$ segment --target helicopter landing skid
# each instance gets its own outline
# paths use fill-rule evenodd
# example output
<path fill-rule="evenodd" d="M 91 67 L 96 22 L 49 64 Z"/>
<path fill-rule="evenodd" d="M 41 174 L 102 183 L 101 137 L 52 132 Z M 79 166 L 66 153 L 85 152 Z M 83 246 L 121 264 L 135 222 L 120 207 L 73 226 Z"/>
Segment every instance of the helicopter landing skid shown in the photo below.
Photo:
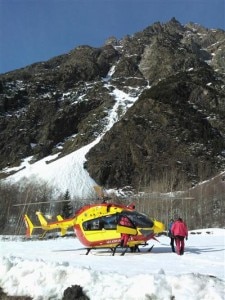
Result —
<path fill-rule="evenodd" d="M 115 256 L 116 252 L 118 248 L 122 249 L 122 252 L 118 253 L 118 252 L 116 253 L 121 255 L 119 256 L 124 256 L 127 252 L 129 248 L 129 251 L 130 249 L 129 254 L 136 254 L 134 253 L 140 254 L 149 253 L 153 249 L 154 245 L 147 249 L 145 247 L 145 251 L 141 251 L 139 247 L 138 246 L 132 247 L 121 247 L 121 246 L 119 243 L 118 245 L 112 248 L 107 248 L 106 246 L 105 249 L 110 249 L 112 253 L 112 256 Z M 89 254 L 91 250 L 95 250 L 104 249 L 104 248 L 96 248 L 92 247 L 94 248 L 86 248 L 87 250 L 86 255 L 88 255 Z M 98 254 L 97 253 L 94 255 L 107 255 L 102 253 Z"/>
<path fill-rule="evenodd" d="M 126 247 L 125 249 L 121 254 L 121 256 L 124 256 L 128 249 L 132 250 L 131 251 L 131 253 L 140 253 L 140 254 L 152 252 L 150 251 L 153 249 L 154 245 L 153 245 L 145 251 L 144 252 L 140 250 L 140 249 L 137 245 L 135 248 L 131 247 L 133 248 Z"/>
<path fill-rule="evenodd" d="M 106 247 L 105 249 L 110 249 L 112 252 L 112 256 L 114 256 L 117 248 L 121 245 L 119 243 L 118 245 L 112 248 L 108 248 Z M 85 255 L 88 255 L 89 254 L 91 250 L 95 250 L 104 249 L 104 248 L 105 247 L 98 248 L 92 247 L 94 248 L 86 248 L 87 251 Z"/>

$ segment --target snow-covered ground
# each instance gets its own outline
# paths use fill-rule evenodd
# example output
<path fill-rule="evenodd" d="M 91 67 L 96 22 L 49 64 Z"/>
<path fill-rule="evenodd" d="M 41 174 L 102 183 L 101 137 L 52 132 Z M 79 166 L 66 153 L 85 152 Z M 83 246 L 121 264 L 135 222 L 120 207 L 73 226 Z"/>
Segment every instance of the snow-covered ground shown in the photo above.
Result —
<path fill-rule="evenodd" d="M 211 229 L 198 230 L 189 232 L 189 238 L 186 242 L 186 248 L 183 256 L 179 256 L 171 251 L 168 237 L 164 236 L 159 237 L 159 243 L 151 240 L 148 246 L 155 245 L 150 253 L 128 253 L 123 256 L 118 255 L 114 256 L 107 250 L 93 250 L 89 255 L 85 255 L 86 251 L 75 237 L 67 237 L 41 241 L 37 240 L 23 240 L 13 237 L 0 236 L 0 285 L 9 295 L 27 295 L 37 300 L 62 299 L 63 292 L 67 287 L 77 284 L 83 287 L 86 294 L 93 300 L 145 300 L 149 299 L 160 300 L 221 300 L 225 299 L 225 229 Z M 142 251 L 147 250 L 143 247 Z"/>

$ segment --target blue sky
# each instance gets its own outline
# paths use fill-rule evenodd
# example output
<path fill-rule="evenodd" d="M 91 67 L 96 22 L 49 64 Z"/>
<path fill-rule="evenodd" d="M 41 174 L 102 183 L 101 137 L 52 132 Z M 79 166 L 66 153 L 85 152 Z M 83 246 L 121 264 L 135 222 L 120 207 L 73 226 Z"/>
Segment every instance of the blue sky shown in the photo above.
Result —
<path fill-rule="evenodd" d="M 132 34 L 142 30 L 155 22 L 159 21 L 164 23 L 174 17 L 184 25 L 190 21 L 198 23 L 208 28 L 220 28 L 225 30 L 225 0 L 0 0 L 0 74 L 20 68 L 35 62 L 47 60 L 55 56 L 66 53 L 78 46 L 84 44 L 97 47 L 102 46 L 107 38 L 111 36 L 121 38 L 127 34 Z"/>

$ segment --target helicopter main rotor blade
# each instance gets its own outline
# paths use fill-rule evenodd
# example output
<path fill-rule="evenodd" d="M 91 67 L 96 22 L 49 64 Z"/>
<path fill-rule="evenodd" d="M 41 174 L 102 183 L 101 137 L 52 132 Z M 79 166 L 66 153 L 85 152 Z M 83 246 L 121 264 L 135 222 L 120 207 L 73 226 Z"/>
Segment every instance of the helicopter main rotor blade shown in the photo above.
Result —
<path fill-rule="evenodd" d="M 57 201 L 53 201 L 49 202 L 45 201 L 37 202 L 23 203 L 19 204 L 15 204 L 12 206 L 22 206 L 29 205 L 44 204 L 51 204 L 63 202 L 72 202 L 69 200 L 61 200 Z"/>

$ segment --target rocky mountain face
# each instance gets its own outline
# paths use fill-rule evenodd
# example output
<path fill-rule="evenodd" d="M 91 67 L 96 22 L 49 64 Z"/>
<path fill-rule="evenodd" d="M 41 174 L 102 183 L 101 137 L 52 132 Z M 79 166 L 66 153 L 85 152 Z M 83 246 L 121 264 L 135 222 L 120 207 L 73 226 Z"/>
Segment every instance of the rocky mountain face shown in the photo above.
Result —
<path fill-rule="evenodd" d="M 183 26 L 174 18 L 166 24 L 156 23 L 139 32 L 119 40 L 114 37 L 109 38 L 102 47 L 79 46 L 69 53 L 53 58 L 49 61 L 37 63 L 15 71 L 0 75 L 0 160 L 1 178 L 7 177 L 4 167 L 19 165 L 23 158 L 33 155 L 33 162 L 51 154 L 60 152 L 59 158 L 66 155 L 93 141 L 100 133 L 104 135 L 100 142 L 89 151 L 85 167 L 96 182 L 108 188 L 130 186 L 137 189 L 148 185 L 150 181 L 162 179 L 165 175 L 173 179 L 173 189 L 179 189 L 181 180 L 187 188 L 224 170 L 225 164 L 225 31 L 217 29 L 208 29 L 196 24 L 190 23 Z M 105 134 L 108 112 L 115 106 L 115 94 L 117 90 L 136 99 L 134 106 L 125 95 L 124 102 L 118 106 L 116 111 L 117 121 Z"/>

